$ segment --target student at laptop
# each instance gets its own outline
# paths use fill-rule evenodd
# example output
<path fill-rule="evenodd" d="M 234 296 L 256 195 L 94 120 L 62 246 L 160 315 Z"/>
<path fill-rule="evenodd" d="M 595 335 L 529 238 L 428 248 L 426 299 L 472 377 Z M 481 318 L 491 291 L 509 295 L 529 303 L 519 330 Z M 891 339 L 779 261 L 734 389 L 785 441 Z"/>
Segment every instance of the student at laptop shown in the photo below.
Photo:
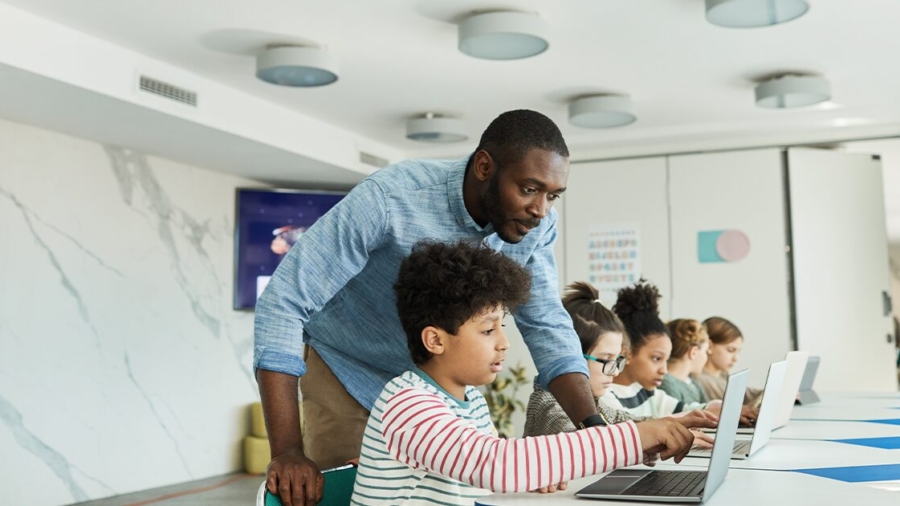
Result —
<path fill-rule="evenodd" d="M 672 342 L 672 352 L 667 364 L 668 371 L 659 388 L 679 400 L 686 403 L 706 403 L 710 401 L 704 390 L 690 378 L 701 373 L 708 359 L 709 340 L 706 329 L 699 321 L 691 319 L 676 319 L 671 321 L 666 325 Z"/>
<path fill-rule="evenodd" d="M 493 492 L 517 492 L 535 490 L 554 484 L 650 460 L 650 456 L 659 451 L 662 460 L 673 456 L 677 462 L 689 451 L 694 436 L 672 418 L 591 427 L 572 433 L 517 439 L 498 438 L 483 397 L 475 387 L 492 382 L 501 369 L 509 343 L 501 327 L 505 312 L 528 300 L 531 281 L 527 271 L 508 257 L 483 246 L 461 242 L 454 244 L 418 243 L 400 266 L 398 279 L 394 287 L 399 318 L 407 337 L 410 354 L 417 367 L 393 379 L 385 387 L 373 407 L 364 434 L 360 463 L 352 499 L 355 504 L 399 504 L 407 502 L 453 504 L 472 504 L 474 498 Z"/>
<path fill-rule="evenodd" d="M 627 360 L 625 368 L 616 378 L 602 401 L 615 407 L 628 410 L 632 415 L 657 417 L 680 414 L 688 410 L 705 409 L 717 415 L 721 408 L 721 400 L 713 400 L 708 403 L 684 402 L 658 389 L 668 370 L 667 363 L 672 351 L 672 343 L 665 325 L 659 317 L 658 302 L 660 297 L 657 287 L 642 280 L 632 286 L 622 288 L 618 293 L 618 298 L 613 310 L 622 321 L 629 337 L 630 347 L 627 351 Z M 756 411 L 748 409 L 741 413 L 741 421 L 749 425 L 756 417 Z"/>
<path fill-rule="evenodd" d="M 667 362 L 672 352 L 672 343 L 665 325 L 659 318 L 658 301 L 660 297 L 657 287 L 642 280 L 634 285 L 622 288 L 619 292 L 613 310 L 623 323 L 629 337 L 630 347 L 626 350 L 627 360 L 625 368 L 613 381 L 609 392 L 603 397 L 603 402 L 628 411 L 635 416 L 650 416 L 655 418 L 679 413 L 693 409 L 703 409 L 709 407 L 711 411 L 717 412 L 722 402 L 715 402 L 709 406 L 701 402 L 686 403 L 658 389 L 667 372 Z"/>
<path fill-rule="evenodd" d="M 600 301 L 598 290 L 587 282 L 577 282 L 568 286 L 562 301 L 564 307 L 572 318 L 574 328 L 580 340 L 590 376 L 590 383 L 592 394 L 596 400 L 599 414 L 607 425 L 630 421 L 638 421 L 650 418 L 649 416 L 635 416 L 622 409 L 615 409 L 600 401 L 625 363 L 625 358 L 622 354 L 623 347 L 627 347 L 627 339 L 624 326 L 619 318 Z M 526 414 L 524 437 L 576 431 L 575 426 L 551 393 L 542 388 L 535 381 L 534 390 L 529 399 Z M 693 427 L 698 419 L 715 421 L 715 416 L 699 410 L 677 420 L 687 427 Z M 702 442 L 711 443 L 703 433 L 695 434 Z"/>
<path fill-rule="evenodd" d="M 725 318 L 717 317 L 710 317 L 703 322 L 711 342 L 708 352 L 709 358 L 701 373 L 695 376 L 694 380 L 701 386 L 709 399 L 722 399 L 728 375 L 736 363 L 744 342 L 743 334 L 737 326 Z M 758 406 L 762 395 L 762 390 L 752 388 L 748 388 L 745 394 L 744 405 Z"/>

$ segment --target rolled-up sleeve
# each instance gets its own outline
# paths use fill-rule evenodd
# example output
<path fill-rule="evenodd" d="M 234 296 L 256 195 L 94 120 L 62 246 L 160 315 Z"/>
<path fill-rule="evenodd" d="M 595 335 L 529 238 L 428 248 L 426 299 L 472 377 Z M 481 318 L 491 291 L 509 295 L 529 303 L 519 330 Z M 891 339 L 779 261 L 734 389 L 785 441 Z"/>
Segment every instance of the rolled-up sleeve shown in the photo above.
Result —
<path fill-rule="evenodd" d="M 302 358 L 303 330 L 310 317 L 325 306 L 347 283 L 365 267 L 371 251 L 379 247 L 385 235 L 389 218 L 384 191 L 375 181 L 364 180 L 308 230 L 291 249 L 279 265 L 256 305 L 253 367 L 298 376 L 305 374 L 306 366 Z"/>
<path fill-rule="evenodd" d="M 530 300 L 514 312 L 515 321 L 531 354 L 539 374 L 538 382 L 545 390 L 552 380 L 561 375 L 571 373 L 581 373 L 587 376 L 588 370 L 582 355 L 580 341 L 576 334 L 570 317 L 563 307 L 558 291 L 558 276 L 553 247 L 557 238 L 556 221 L 556 212 L 547 217 L 554 221 L 527 262 L 526 267 L 532 275 L 532 287 Z"/>

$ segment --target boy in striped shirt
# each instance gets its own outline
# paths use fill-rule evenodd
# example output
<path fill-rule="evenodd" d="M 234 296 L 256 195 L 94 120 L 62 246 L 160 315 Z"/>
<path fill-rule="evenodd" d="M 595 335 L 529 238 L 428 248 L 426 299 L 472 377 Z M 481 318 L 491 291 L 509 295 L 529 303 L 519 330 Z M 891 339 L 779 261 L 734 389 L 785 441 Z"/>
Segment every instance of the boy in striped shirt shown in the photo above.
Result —
<path fill-rule="evenodd" d="M 476 498 L 495 492 L 516 492 L 552 489 L 570 480 L 640 463 L 675 457 L 676 463 L 688 453 L 694 436 L 675 420 L 665 419 L 590 428 L 570 433 L 515 439 L 498 438 L 483 397 L 474 386 L 491 383 L 501 370 L 509 343 L 502 329 L 503 315 L 528 299 L 531 281 L 527 271 L 504 255 L 483 246 L 461 242 L 454 244 L 423 242 L 415 245 L 410 256 L 403 261 L 395 287 L 399 317 L 407 336 L 411 356 L 417 367 L 388 382 L 374 406 L 365 430 L 352 503 L 357 504 L 472 504 Z"/>

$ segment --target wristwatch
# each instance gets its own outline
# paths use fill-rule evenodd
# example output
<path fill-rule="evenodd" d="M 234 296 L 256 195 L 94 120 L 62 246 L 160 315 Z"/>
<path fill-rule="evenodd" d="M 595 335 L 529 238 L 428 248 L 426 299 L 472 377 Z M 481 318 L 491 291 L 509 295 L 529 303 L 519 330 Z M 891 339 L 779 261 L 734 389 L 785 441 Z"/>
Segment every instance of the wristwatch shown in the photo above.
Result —
<path fill-rule="evenodd" d="M 584 429 L 589 427 L 600 426 L 607 426 L 608 424 L 604 417 L 599 414 L 594 414 L 589 416 L 583 420 L 578 424 L 578 429 Z"/>

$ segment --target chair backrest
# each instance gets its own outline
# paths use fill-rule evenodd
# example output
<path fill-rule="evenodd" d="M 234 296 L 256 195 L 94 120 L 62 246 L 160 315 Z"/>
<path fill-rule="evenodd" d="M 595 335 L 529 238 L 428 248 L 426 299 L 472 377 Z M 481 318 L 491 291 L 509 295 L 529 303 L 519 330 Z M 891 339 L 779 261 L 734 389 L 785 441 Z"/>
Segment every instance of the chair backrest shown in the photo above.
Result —
<path fill-rule="evenodd" d="M 318 503 L 319 506 L 346 506 L 350 505 L 354 485 L 357 472 L 356 466 L 349 465 L 323 470 L 324 482 L 323 500 Z M 283 506 L 279 497 L 266 491 L 265 494 L 264 506 Z"/>

